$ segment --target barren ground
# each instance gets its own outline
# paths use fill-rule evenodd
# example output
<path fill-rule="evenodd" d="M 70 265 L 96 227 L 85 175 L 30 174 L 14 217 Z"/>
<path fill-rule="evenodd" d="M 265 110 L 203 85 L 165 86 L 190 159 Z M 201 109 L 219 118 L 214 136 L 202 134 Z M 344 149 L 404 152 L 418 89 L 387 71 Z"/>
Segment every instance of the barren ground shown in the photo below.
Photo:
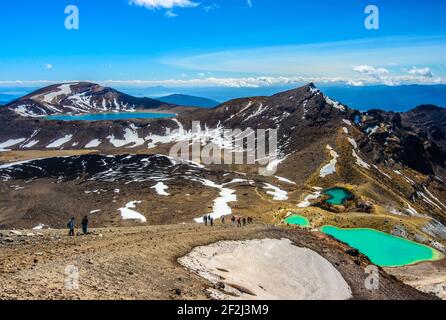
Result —
<path fill-rule="evenodd" d="M 194 224 L 124 228 L 100 229 L 92 230 L 92 235 L 68 238 L 65 230 L 45 230 L 40 232 L 32 231 L 34 236 L 26 235 L 26 230 L 21 237 L 4 230 L 0 239 L 1 256 L 0 261 L 0 298 L 5 299 L 209 299 L 208 291 L 210 283 L 179 265 L 177 259 L 186 255 L 194 248 L 223 240 L 273 239 L 288 238 L 296 245 L 308 247 L 323 256 L 340 272 L 351 288 L 354 299 L 429 299 L 433 297 L 420 292 L 400 282 L 382 270 L 380 272 L 380 289 L 376 291 L 367 290 L 364 286 L 365 275 L 364 270 L 369 263 L 365 257 L 353 257 L 346 253 L 347 247 L 319 233 L 311 233 L 301 230 L 294 230 L 259 224 L 243 228 L 218 225 L 212 228 Z M 66 268 L 71 265 L 77 267 L 80 274 L 78 290 L 67 290 L 64 285 Z"/>

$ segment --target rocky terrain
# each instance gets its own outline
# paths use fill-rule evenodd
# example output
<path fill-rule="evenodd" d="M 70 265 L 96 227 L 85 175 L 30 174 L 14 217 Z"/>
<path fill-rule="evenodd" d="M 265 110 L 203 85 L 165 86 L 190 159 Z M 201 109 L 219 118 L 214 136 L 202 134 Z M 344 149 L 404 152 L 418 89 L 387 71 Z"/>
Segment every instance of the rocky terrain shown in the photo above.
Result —
<path fill-rule="evenodd" d="M 38 252 L 55 244 L 94 247 L 88 237 L 70 240 L 47 228 L 58 229 L 64 228 L 69 217 L 79 219 L 88 214 L 94 227 L 110 228 L 110 235 L 94 238 L 105 246 L 134 240 L 133 231 L 137 239 L 155 246 L 169 246 L 161 242 L 154 243 L 139 232 L 143 230 L 170 230 L 165 236 L 172 240 L 181 224 L 200 234 L 200 240 L 189 242 L 188 248 L 228 239 L 249 239 L 284 236 L 307 248 L 313 240 L 313 249 L 334 264 L 352 288 L 354 298 L 415 298 L 410 291 L 396 292 L 392 289 L 384 294 L 358 293 L 351 276 L 343 270 L 345 264 L 327 257 L 345 254 L 335 245 L 326 249 L 328 239 L 317 231 L 321 226 L 328 225 L 350 228 L 372 228 L 428 245 L 446 253 L 446 182 L 445 109 L 433 106 L 421 106 L 403 114 L 376 110 L 362 113 L 331 99 L 312 84 L 268 97 L 253 97 L 228 101 L 213 109 L 184 108 L 161 103 L 155 100 L 132 98 L 114 90 L 86 83 L 56 85 L 39 90 L 0 109 L 0 229 L 44 230 L 49 236 L 2 240 L 2 244 L 18 250 L 16 259 L 13 251 L 2 262 L 21 260 L 21 246 L 16 243 L 23 240 L 30 252 Z M 225 129 L 265 130 L 266 138 L 273 135 L 271 129 L 277 129 L 277 151 L 274 157 L 255 157 L 255 164 L 206 164 L 200 159 L 181 160 L 168 155 L 173 144 L 184 141 L 187 146 L 211 144 L 215 149 L 245 156 L 251 151 L 246 143 L 236 146 L 224 138 Z M 128 111 L 136 112 L 148 109 L 176 114 L 174 118 L 107 121 L 57 121 L 46 119 L 46 115 Z M 205 213 L 218 219 L 223 216 L 253 217 L 258 225 L 239 231 L 224 228 L 209 232 L 195 225 Z M 309 218 L 312 234 L 297 230 L 284 231 L 266 228 L 261 224 L 273 224 L 284 227 L 283 219 L 293 213 Z M 434 290 L 426 279 L 412 279 L 409 269 L 391 269 L 398 278 L 424 291 L 443 297 L 445 292 L 436 281 Z M 322 190 L 339 186 L 351 192 L 352 197 L 342 205 L 330 205 Z M 142 289 L 145 293 L 126 293 L 121 297 L 166 298 L 166 292 L 151 295 Z M 33 271 L 14 270 L 18 275 L 8 284 L 11 289 Z M 144 255 L 154 252 L 155 247 L 144 248 L 137 256 L 148 264 Z M 114 257 L 97 249 L 91 259 L 96 255 L 107 262 Z M 56 292 L 54 298 L 71 297 L 66 293 Z M 384 275 L 393 285 L 404 286 L 394 279 Z M 120 227 L 133 227 L 122 232 L 116 230 Z M 175 259 L 188 253 L 175 250 L 178 254 Z M 443 272 L 446 268 L 440 262 L 438 271 Z M 9 296 L 26 294 L 24 289 Z M 109 266 L 116 271 L 124 265 Z M 92 297 L 97 297 L 92 289 L 87 292 Z M 39 297 L 49 297 L 44 293 L 34 293 Z M 195 292 L 189 298 L 204 296 Z M 56 253 L 55 259 L 66 261 Z M 117 297 L 112 289 L 109 297 Z"/>
<path fill-rule="evenodd" d="M 346 280 L 352 291 L 353 299 L 412 299 L 435 299 L 432 295 L 422 293 L 398 281 L 380 270 L 380 290 L 367 290 L 364 286 L 366 275 L 363 270 L 369 263 L 365 257 L 355 257 L 348 254 L 348 247 L 328 238 L 302 231 L 287 230 L 265 225 L 254 225 L 241 230 L 231 226 L 216 226 L 212 229 L 196 224 L 104 229 L 97 229 L 90 235 L 69 239 L 64 232 L 48 230 L 38 231 L 25 231 L 20 235 L 1 232 L 0 243 L 2 254 L 0 262 L 0 282 L 2 286 L 0 298 L 5 299 L 180 299 L 210 299 L 210 290 L 220 290 L 206 280 L 182 267 L 177 260 L 190 252 L 193 248 L 222 240 L 272 239 L 289 238 L 295 245 L 308 247 L 318 253 L 330 262 Z M 78 289 L 70 290 L 65 287 L 65 281 L 75 267 L 79 274 L 77 278 Z"/>

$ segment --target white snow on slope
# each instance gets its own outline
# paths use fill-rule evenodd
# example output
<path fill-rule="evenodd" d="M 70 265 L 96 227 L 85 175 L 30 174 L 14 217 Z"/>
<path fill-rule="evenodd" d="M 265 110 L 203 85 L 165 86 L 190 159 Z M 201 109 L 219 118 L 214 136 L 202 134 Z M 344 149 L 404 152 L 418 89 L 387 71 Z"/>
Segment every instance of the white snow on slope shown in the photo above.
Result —
<path fill-rule="evenodd" d="M 154 189 L 159 195 L 164 196 L 169 196 L 170 194 L 165 191 L 168 189 L 168 186 L 166 185 L 162 182 L 159 182 L 154 186 L 150 188 Z"/>
<path fill-rule="evenodd" d="M 330 152 L 331 157 L 332 155 L 332 159 L 329 164 L 325 165 L 320 171 L 320 177 L 322 177 L 323 178 L 336 172 L 336 168 L 337 160 L 339 157 L 339 155 L 334 151 L 330 145 L 327 145 L 326 147 Z"/>
<path fill-rule="evenodd" d="M 5 142 L 1 143 L 0 144 L 0 152 L 5 151 L 10 151 L 8 150 L 3 148 L 7 148 L 13 146 L 14 146 L 26 140 L 26 138 L 20 138 L 18 139 L 11 139 Z"/>
<path fill-rule="evenodd" d="M 389 180 L 393 180 L 391 176 L 387 174 L 383 171 L 380 169 L 379 168 L 379 167 L 373 164 L 372 166 L 377 170 L 383 175 L 389 179 Z"/>
<path fill-rule="evenodd" d="M 361 159 L 355 151 L 356 150 L 352 150 L 352 154 L 356 159 L 356 164 L 366 169 L 370 169 L 370 165 Z"/>
<path fill-rule="evenodd" d="M 73 137 L 74 136 L 70 134 L 56 140 L 50 144 L 46 146 L 47 149 L 52 148 L 56 148 L 60 147 L 65 144 L 69 142 Z"/>
<path fill-rule="evenodd" d="M 313 200 L 318 199 L 322 194 L 321 190 L 318 190 L 313 193 L 305 197 L 304 200 L 297 205 L 300 208 L 305 208 L 310 206 L 311 204 L 311 202 L 309 201 Z"/>
<path fill-rule="evenodd" d="M 13 108 L 13 111 L 17 114 L 23 117 L 40 117 L 44 115 L 46 115 L 46 110 L 45 112 L 42 108 L 42 114 L 37 114 L 33 111 L 33 107 L 29 105 L 24 104 Z"/>
<path fill-rule="evenodd" d="M 98 147 L 101 143 L 102 142 L 98 139 L 95 139 L 91 141 L 84 147 L 87 148 L 93 148 Z"/>
<path fill-rule="evenodd" d="M 40 223 L 35 227 L 31 229 L 35 230 L 41 230 L 48 226 L 42 223 Z"/>
<path fill-rule="evenodd" d="M 265 187 L 263 188 L 267 190 L 270 190 L 266 193 L 273 196 L 273 200 L 280 201 L 284 201 L 288 200 L 288 193 L 285 191 L 277 187 L 267 183 L 264 183 Z"/>
<path fill-rule="evenodd" d="M 346 111 L 346 109 L 343 105 L 338 102 L 333 100 L 330 98 L 326 96 L 325 95 L 325 99 L 327 103 L 333 107 L 342 111 Z"/>
<path fill-rule="evenodd" d="M 247 121 L 252 118 L 254 118 L 258 116 L 264 112 L 267 108 L 263 109 L 263 104 L 261 103 L 256 111 L 243 120 L 243 122 Z"/>
<path fill-rule="evenodd" d="M 345 119 L 341 120 L 346 124 L 350 126 L 352 126 L 352 124 L 350 120 Z"/>
<path fill-rule="evenodd" d="M 143 223 L 147 222 L 147 218 L 138 212 L 133 210 L 131 210 L 136 208 L 136 204 L 139 204 L 143 202 L 139 201 L 133 201 L 128 203 L 127 203 L 125 207 L 123 208 L 118 209 L 121 213 L 122 219 L 127 220 L 139 220 Z"/>
<path fill-rule="evenodd" d="M 356 140 L 352 138 L 348 137 L 348 140 L 352 146 L 356 149 L 358 148 L 358 146 Z"/>
<path fill-rule="evenodd" d="M 125 129 L 124 132 L 124 138 L 122 139 L 118 139 L 113 135 L 109 136 L 110 143 L 116 147 L 122 147 L 130 144 L 129 148 L 132 148 L 143 145 L 145 143 L 145 139 L 139 137 L 135 127 L 132 124 L 130 127 Z"/>
<path fill-rule="evenodd" d="M 43 96 L 43 101 L 47 103 L 53 103 L 54 99 L 58 98 L 57 97 L 65 95 L 66 96 L 70 94 L 71 94 L 71 85 L 74 85 L 72 84 L 63 84 L 57 88 L 58 90 L 59 91 L 52 92 Z M 58 103 L 58 101 L 55 102 Z"/>
<path fill-rule="evenodd" d="M 228 204 L 229 202 L 233 202 L 237 201 L 237 197 L 234 189 L 225 188 L 225 184 L 219 185 L 212 181 L 205 179 L 191 179 L 192 181 L 196 181 L 201 183 L 206 186 L 219 189 L 220 191 L 219 198 L 215 199 L 212 211 L 209 215 L 214 219 L 218 219 L 224 216 L 232 215 L 232 210 Z M 194 220 L 198 223 L 202 223 L 204 222 L 202 217 L 200 217 Z"/>
<path fill-rule="evenodd" d="M 446 209 L 446 205 L 442 202 L 436 197 L 425 187 L 424 188 L 425 192 L 433 199 L 438 203 L 444 208 Z"/>
<path fill-rule="evenodd" d="M 290 184 L 296 185 L 296 183 L 286 178 L 278 176 L 275 176 L 275 178 L 282 182 L 284 182 Z"/>
<path fill-rule="evenodd" d="M 412 185 L 416 185 L 416 183 L 411 179 L 404 174 L 400 171 L 398 170 L 394 170 L 394 172 L 398 175 L 402 176 L 406 181 L 407 182 Z"/>
<path fill-rule="evenodd" d="M 289 239 L 276 240 L 265 239 L 261 240 L 237 241 L 226 241 L 196 248 L 186 256 L 179 259 L 178 262 L 187 269 L 194 272 L 214 285 L 220 282 L 224 283 L 224 292 L 216 289 L 209 289 L 213 298 L 227 300 L 342 300 L 346 300 L 352 297 L 351 289 L 337 269 L 327 260 L 317 253 L 309 249 L 297 247 Z M 238 291 L 235 287 L 244 288 L 253 295 Z"/>
<path fill-rule="evenodd" d="M 39 143 L 39 140 L 32 140 L 30 141 L 24 145 L 21 146 L 21 148 L 30 148 L 34 146 Z"/>
<path fill-rule="evenodd" d="M 409 207 L 406 209 L 406 213 L 407 211 L 410 215 L 417 216 L 423 216 L 419 214 L 410 204 L 406 202 L 406 205 Z"/>

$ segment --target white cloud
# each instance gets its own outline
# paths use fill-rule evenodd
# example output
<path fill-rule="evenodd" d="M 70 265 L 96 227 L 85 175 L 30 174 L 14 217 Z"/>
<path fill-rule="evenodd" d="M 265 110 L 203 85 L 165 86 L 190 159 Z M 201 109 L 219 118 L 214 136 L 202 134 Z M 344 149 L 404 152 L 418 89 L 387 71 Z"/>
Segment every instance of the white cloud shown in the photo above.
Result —
<path fill-rule="evenodd" d="M 165 16 L 171 18 L 177 17 L 179 15 L 174 12 L 170 10 L 169 10 L 165 12 Z"/>
<path fill-rule="evenodd" d="M 353 69 L 356 72 L 362 75 L 369 77 L 378 81 L 381 83 L 388 85 L 398 85 L 399 81 L 394 77 L 390 77 L 389 75 L 389 71 L 387 69 L 383 68 L 378 68 L 373 66 L 365 65 L 361 65 L 357 66 L 354 66 Z"/>
<path fill-rule="evenodd" d="M 198 3 L 193 2 L 190 0 L 129 0 L 129 3 L 132 4 L 145 7 L 149 9 L 171 9 L 175 7 L 184 7 L 182 8 L 191 7 L 195 7 L 199 5 Z"/>
<path fill-rule="evenodd" d="M 209 5 L 203 7 L 203 10 L 206 12 L 208 12 L 219 9 L 221 7 L 217 4 L 213 3 Z"/>
<path fill-rule="evenodd" d="M 247 0 L 247 3 L 249 7 L 252 7 L 252 0 Z"/>
<path fill-rule="evenodd" d="M 358 65 L 360 66 L 355 66 L 354 65 L 353 70 L 361 74 L 369 76 L 376 78 L 380 78 L 389 74 L 389 72 L 387 69 L 383 68 L 377 68 L 372 66 L 366 65 Z"/>
<path fill-rule="evenodd" d="M 51 64 L 45 64 L 45 68 L 48 69 L 52 69 L 53 67 L 53 65 Z"/>
<path fill-rule="evenodd" d="M 225 77 L 221 78 L 215 77 L 203 77 L 191 79 L 186 79 L 184 74 L 181 79 L 176 78 L 160 80 L 109 80 L 101 81 L 89 79 L 51 80 L 30 80 L 0 81 L 0 86 L 11 87 L 26 87 L 45 86 L 59 83 L 76 82 L 92 82 L 107 86 L 113 87 L 117 86 L 136 87 L 164 86 L 171 87 L 220 87 L 243 88 L 254 88 L 292 85 L 299 86 L 308 83 L 313 82 L 317 84 L 333 84 L 357 86 L 374 85 L 392 85 L 415 84 L 425 85 L 432 84 L 446 84 L 446 77 L 437 77 L 429 78 L 422 76 L 409 75 L 397 76 L 390 76 L 379 79 L 369 76 L 356 78 L 342 77 L 312 77 L 296 76 L 292 77 L 282 76 L 270 77 L 272 76 L 246 77 Z"/>
<path fill-rule="evenodd" d="M 408 71 L 408 73 L 412 75 L 425 77 L 428 78 L 432 78 L 433 76 L 432 70 L 428 67 L 422 68 L 418 68 L 414 66 L 411 70 Z"/>
<path fill-rule="evenodd" d="M 352 79 L 353 80 L 348 80 L 347 83 L 347 85 L 352 86 L 358 87 L 360 86 L 364 86 L 364 82 L 360 80 L 356 80 Z"/>

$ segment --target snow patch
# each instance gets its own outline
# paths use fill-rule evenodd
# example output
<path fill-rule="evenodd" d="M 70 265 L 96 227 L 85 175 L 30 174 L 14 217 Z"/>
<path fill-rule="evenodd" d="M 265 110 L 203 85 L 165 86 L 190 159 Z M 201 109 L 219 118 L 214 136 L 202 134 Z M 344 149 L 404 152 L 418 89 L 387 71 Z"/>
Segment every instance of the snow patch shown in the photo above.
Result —
<path fill-rule="evenodd" d="M 237 201 L 237 197 L 234 190 L 223 187 L 226 185 L 219 185 L 214 182 L 210 180 L 204 179 L 191 179 L 192 181 L 196 181 L 201 183 L 206 186 L 213 188 L 219 189 L 220 191 L 219 198 L 215 199 L 212 211 L 209 215 L 214 219 L 218 219 L 224 216 L 232 215 L 232 210 L 228 204 L 229 202 L 233 202 Z M 204 222 L 202 217 L 198 218 L 194 220 L 198 223 L 202 223 Z"/>
<path fill-rule="evenodd" d="M 339 157 L 339 155 L 334 151 L 330 145 L 327 145 L 326 147 L 330 152 L 331 157 L 332 155 L 332 159 L 329 164 L 325 165 L 320 171 L 320 177 L 322 177 L 323 178 L 336 172 L 336 168 L 337 160 Z"/>
<path fill-rule="evenodd" d="M 6 151 L 10 151 L 7 149 L 3 149 L 6 148 L 11 147 L 23 142 L 27 139 L 25 138 L 20 138 L 18 139 L 11 139 L 5 142 L 1 143 L 0 144 L 0 152 Z"/>
<path fill-rule="evenodd" d="M 70 134 L 65 136 L 64 137 L 57 140 L 46 146 L 47 149 L 53 148 L 57 148 L 60 147 L 65 144 L 69 142 L 73 137 L 74 136 Z"/>
<path fill-rule="evenodd" d="M 297 207 L 301 208 L 305 208 L 310 206 L 311 204 L 311 202 L 309 201 L 317 199 L 321 197 L 322 193 L 320 188 L 318 188 L 315 192 L 305 197 L 303 201 L 298 204 Z"/>
<path fill-rule="evenodd" d="M 269 190 L 271 190 L 266 193 L 273 196 L 273 200 L 280 201 L 284 201 L 288 200 L 288 194 L 286 191 L 282 190 L 279 188 L 267 183 L 264 183 L 265 186 L 264 189 Z"/>
<path fill-rule="evenodd" d="M 364 168 L 369 170 L 370 169 L 370 165 L 361 159 L 355 151 L 354 149 L 352 152 L 353 157 L 357 158 L 356 159 L 356 164 Z"/>
<path fill-rule="evenodd" d="M 169 196 L 170 194 L 165 191 L 168 189 L 168 186 L 166 185 L 162 182 L 159 182 L 154 186 L 150 188 L 154 189 L 159 195 L 164 196 Z"/>
<path fill-rule="evenodd" d="M 97 147 L 102 143 L 101 140 L 97 139 L 95 139 L 91 141 L 84 147 L 87 148 L 93 148 Z"/>
<path fill-rule="evenodd" d="M 286 178 L 278 176 L 275 176 L 275 178 L 282 182 L 284 182 L 290 184 L 296 185 L 296 183 Z"/>
<path fill-rule="evenodd" d="M 139 220 L 143 223 L 147 222 L 147 218 L 138 212 L 133 210 L 131 210 L 136 208 L 136 204 L 139 204 L 143 202 L 139 201 L 133 201 L 128 203 L 127 203 L 125 207 L 123 208 L 118 209 L 121 213 L 122 219 L 127 220 Z"/>

